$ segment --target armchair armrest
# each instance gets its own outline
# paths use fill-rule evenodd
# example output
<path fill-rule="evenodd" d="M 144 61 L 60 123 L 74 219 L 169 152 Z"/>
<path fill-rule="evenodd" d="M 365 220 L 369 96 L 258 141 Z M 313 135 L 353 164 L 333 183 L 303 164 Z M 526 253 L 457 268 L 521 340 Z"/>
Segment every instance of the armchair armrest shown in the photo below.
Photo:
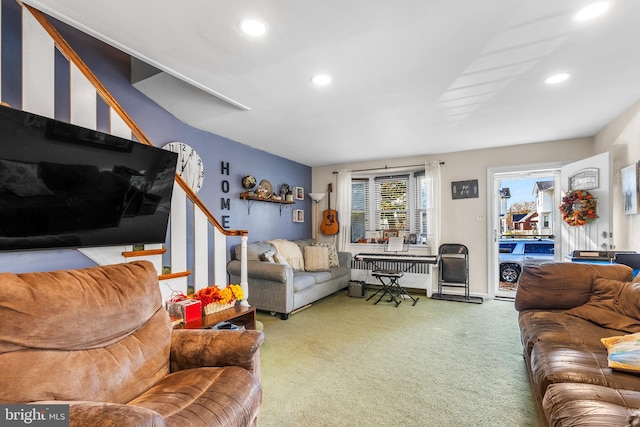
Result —
<path fill-rule="evenodd" d="M 351 267 L 351 262 L 353 257 L 351 253 L 349 252 L 338 252 L 338 257 L 340 266 L 348 268 L 350 271 Z"/>
<path fill-rule="evenodd" d="M 179 329 L 172 331 L 170 354 L 170 372 L 199 367 L 240 366 L 254 373 L 259 372 L 259 348 L 264 340 L 264 335 L 261 331 L 253 330 L 245 330 L 239 331 L 227 330 L 191 329 L 193 330 Z"/>
<path fill-rule="evenodd" d="M 88 401 L 38 401 L 33 404 L 69 404 L 69 423 L 70 427 L 80 427 L 91 426 L 100 427 L 125 426 L 158 427 L 165 426 L 165 420 L 160 414 L 152 410 L 142 407 L 131 405 L 112 403 Z"/>
<path fill-rule="evenodd" d="M 252 278 L 283 283 L 287 283 L 288 279 L 293 277 L 293 271 L 290 266 L 282 264 L 251 260 L 247 262 L 247 272 L 248 278 Z M 230 275 L 240 276 L 240 270 L 241 266 L 240 261 L 232 260 L 227 265 L 227 270 Z"/>

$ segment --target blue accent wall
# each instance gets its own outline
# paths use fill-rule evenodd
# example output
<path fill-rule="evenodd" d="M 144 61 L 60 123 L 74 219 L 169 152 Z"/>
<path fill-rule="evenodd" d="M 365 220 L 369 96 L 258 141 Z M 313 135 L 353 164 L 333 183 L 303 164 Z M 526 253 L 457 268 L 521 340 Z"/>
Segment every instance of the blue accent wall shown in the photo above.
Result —
<path fill-rule="evenodd" d="M 196 129 L 183 123 L 133 87 L 130 82 L 130 61 L 129 56 L 62 23 L 52 20 L 58 30 L 155 145 L 159 147 L 170 141 L 183 141 L 197 150 L 205 165 L 205 180 L 199 195 L 218 221 L 226 225 L 228 229 L 244 229 L 249 231 L 249 242 L 278 238 L 295 239 L 312 237 L 312 206 L 309 197 L 292 205 L 284 205 L 281 213 L 278 204 L 258 202 L 252 204 L 249 215 L 247 203 L 238 197 L 244 190 L 241 184 L 242 177 L 249 174 L 255 176 L 257 180 L 268 179 L 277 191 L 282 183 L 305 188 L 306 193 L 311 190 L 311 167 L 289 160 L 223 137 Z M 2 0 L 2 99 L 17 109 L 21 104 L 20 86 L 21 46 L 19 20 L 14 0 Z M 78 268 L 94 264 L 76 250 L 46 250 L 38 251 L 0 253 L 0 271 L 42 271 L 65 268 Z M 68 120 L 68 71 L 57 71 L 62 68 L 56 55 L 56 119 Z M 292 209 L 305 209 L 305 223 L 293 223 Z M 106 106 L 98 104 L 98 128 L 104 127 Z M 240 238 L 228 238 L 229 247 L 240 242 Z"/>

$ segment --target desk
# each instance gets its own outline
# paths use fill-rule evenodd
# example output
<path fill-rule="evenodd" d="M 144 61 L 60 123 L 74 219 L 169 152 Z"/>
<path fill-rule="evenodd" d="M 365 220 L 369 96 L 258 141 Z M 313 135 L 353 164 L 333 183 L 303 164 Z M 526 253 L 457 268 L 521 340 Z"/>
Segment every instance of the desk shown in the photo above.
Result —
<path fill-rule="evenodd" d="M 605 264 L 616 264 L 616 263 L 630 266 L 633 270 L 633 277 L 640 273 L 640 254 L 633 251 L 594 251 L 576 250 L 565 257 L 568 261 L 578 263 Z"/>

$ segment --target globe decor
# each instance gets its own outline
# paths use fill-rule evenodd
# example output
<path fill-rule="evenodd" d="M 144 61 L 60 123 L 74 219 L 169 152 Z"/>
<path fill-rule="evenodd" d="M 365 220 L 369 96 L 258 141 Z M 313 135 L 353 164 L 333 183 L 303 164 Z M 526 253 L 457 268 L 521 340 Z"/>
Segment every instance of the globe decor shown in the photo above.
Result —
<path fill-rule="evenodd" d="M 562 198 L 562 202 L 559 208 L 562 219 L 570 226 L 582 226 L 591 222 L 598 218 L 596 211 L 596 201 L 592 194 L 584 190 L 574 190 L 569 192 Z"/>
<path fill-rule="evenodd" d="M 194 293 L 189 295 L 188 298 L 194 300 L 200 300 L 202 306 L 203 314 L 207 315 L 233 307 L 236 303 L 244 298 L 243 290 L 239 284 L 231 284 L 220 290 L 216 285 L 203 288 Z"/>

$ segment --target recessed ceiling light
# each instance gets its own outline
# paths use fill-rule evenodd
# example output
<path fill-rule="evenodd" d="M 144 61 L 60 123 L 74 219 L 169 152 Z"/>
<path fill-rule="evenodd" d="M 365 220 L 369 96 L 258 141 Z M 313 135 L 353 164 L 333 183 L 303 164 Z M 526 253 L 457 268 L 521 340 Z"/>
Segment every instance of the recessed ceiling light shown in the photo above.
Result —
<path fill-rule="evenodd" d="M 565 81 L 570 78 L 570 74 L 568 73 L 558 73 L 547 78 L 544 82 L 549 85 L 552 85 L 560 83 Z"/>
<path fill-rule="evenodd" d="M 332 80 L 331 76 L 327 75 L 316 75 L 311 78 L 312 82 L 317 85 L 325 85 L 329 84 Z"/>
<path fill-rule="evenodd" d="M 605 1 L 598 2 L 592 3 L 582 8 L 573 16 L 573 20 L 577 22 L 587 21 L 595 18 L 605 13 L 610 7 L 610 3 Z"/>
<path fill-rule="evenodd" d="M 250 19 L 240 21 L 239 25 L 240 29 L 245 33 L 252 36 L 261 36 L 265 34 L 266 30 L 266 25 L 258 20 Z"/>

